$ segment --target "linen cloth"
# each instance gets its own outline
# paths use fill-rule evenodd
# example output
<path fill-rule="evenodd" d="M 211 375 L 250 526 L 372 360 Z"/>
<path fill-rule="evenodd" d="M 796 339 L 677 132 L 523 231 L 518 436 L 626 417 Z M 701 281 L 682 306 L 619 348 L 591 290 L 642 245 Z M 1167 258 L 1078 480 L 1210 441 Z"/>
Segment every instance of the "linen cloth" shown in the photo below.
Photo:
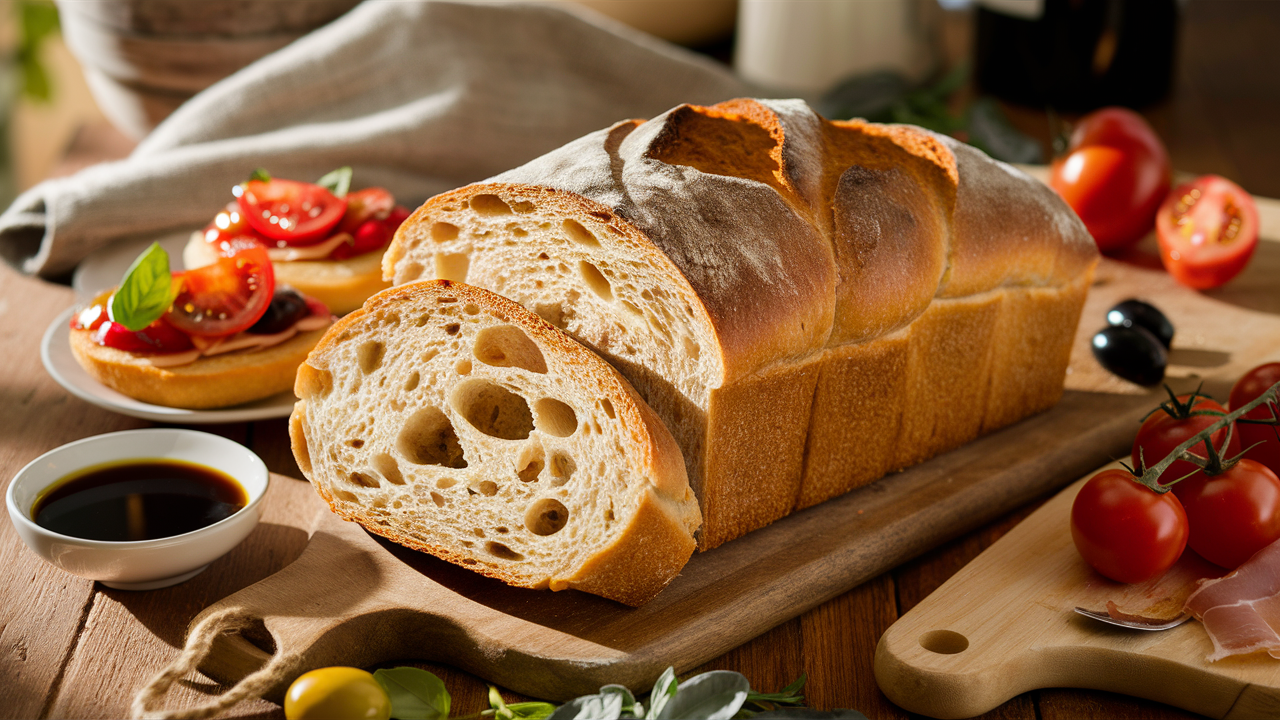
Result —
<path fill-rule="evenodd" d="M 70 177 L 48 180 L 22 194 L 0 218 L 0 256 L 25 272 L 53 278 L 67 273 L 89 253 L 115 240 L 203 226 L 231 199 L 230 189 L 259 166 L 280 177 L 312 181 L 337 166 L 352 165 L 355 188 L 376 185 L 390 189 L 401 203 L 413 208 L 432 195 L 508 170 L 587 133 L 631 117 L 649 118 L 681 103 L 708 104 L 754 93 L 750 86 L 719 64 L 600 16 L 558 5 L 366 1 L 343 17 L 213 85 L 184 104 L 144 139 L 127 159 L 90 167 Z"/>

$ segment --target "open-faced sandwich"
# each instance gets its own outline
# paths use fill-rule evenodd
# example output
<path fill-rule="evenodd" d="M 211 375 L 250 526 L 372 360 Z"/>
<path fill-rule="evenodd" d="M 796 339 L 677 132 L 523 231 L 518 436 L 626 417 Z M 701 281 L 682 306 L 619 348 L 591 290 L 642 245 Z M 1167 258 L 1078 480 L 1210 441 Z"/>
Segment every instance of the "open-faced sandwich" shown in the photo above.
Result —
<path fill-rule="evenodd" d="M 250 239 L 229 240 L 211 265 L 171 274 L 167 254 L 155 243 L 132 264 L 119 287 L 101 295 L 70 320 L 70 347 L 76 359 L 91 377 L 120 393 L 151 404 L 192 409 L 225 407 L 268 397 L 292 388 L 297 368 L 334 320 L 326 305 L 287 286 L 277 285 L 266 249 Z"/>
<path fill-rule="evenodd" d="M 328 174 L 316 184 L 270 177 L 263 169 L 254 172 L 250 180 L 232 189 L 235 197 L 204 229 L 193 234 L 182 254 L 186 268 L 202 267 L 215 261 L 223 244 L 235 238 L 252 238 L 265 247 L 278 281 L 322 302 L 340 316 L 360 307 L 367 298 L 390 284 L 381 279 L 381 253 L 410 211 L 396 203 L 392 193 L 377 186 L 349 192 L 352 170 L 346 166 Z"/>

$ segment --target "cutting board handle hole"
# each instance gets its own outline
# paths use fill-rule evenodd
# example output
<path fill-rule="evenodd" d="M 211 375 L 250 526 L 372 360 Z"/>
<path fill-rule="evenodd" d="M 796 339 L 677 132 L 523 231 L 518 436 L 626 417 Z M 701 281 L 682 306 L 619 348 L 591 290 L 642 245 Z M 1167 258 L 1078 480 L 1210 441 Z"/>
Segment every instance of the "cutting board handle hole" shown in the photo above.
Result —
<path fill-rule="evenodd" d="M 966 650 L 969 644 L 968 638 L 959 633 L 948 630 L 934 630 L 921 635 L 919 639 L 920 646 L 929 651 L 940 654 L 957 654 Z"/>

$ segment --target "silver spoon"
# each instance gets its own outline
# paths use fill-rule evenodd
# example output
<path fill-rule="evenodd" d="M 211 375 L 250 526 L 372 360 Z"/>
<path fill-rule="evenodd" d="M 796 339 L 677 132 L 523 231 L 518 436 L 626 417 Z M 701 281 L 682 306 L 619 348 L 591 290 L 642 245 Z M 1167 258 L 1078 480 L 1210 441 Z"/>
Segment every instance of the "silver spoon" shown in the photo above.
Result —
<path fill-rule="evenodd" d="M 1186 622 L 1191 618 L 1190 614 L 1184 613 L 1177 617 L 1167 621 L 1153 621 L 1149 622 L 1118 620 L 1103 612 L 1098 612 L 1076 607 L 1075 612 L 1098 621 L 1121 627 L 1147 631 L 1159 631 L 1173 628 Z"/>

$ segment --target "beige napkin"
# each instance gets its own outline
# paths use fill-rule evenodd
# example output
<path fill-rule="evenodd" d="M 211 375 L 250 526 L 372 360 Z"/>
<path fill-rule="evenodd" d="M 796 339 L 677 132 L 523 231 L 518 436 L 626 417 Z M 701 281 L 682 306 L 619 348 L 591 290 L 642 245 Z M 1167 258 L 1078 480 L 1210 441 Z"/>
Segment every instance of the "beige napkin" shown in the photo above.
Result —
<path fill-rule="evenodd" d="M 49 180 L 22 194 L 0 218 L 0 255 L 23 271 L 48 276 L 64 275 L 89 253 L 111 241 L 203 225 L 230 199 L 230 188 L 259 166 L 282 178 L 313 179 L 342 164 L 354 166 L 354 188 L 381 184 L 412 208 L 434 194 L 508 170 L 586 133 L 630 117 L 651 117 L 683 102 L 706 104 L 753 93 L 745 83 L 714 62 L 598 16 L 556 5 L 380 1 L 363 3 L 337 21 L 256 62 L 195 96 L 153 131 L 126 160 L 91 167 L 71 177 Z"/>

